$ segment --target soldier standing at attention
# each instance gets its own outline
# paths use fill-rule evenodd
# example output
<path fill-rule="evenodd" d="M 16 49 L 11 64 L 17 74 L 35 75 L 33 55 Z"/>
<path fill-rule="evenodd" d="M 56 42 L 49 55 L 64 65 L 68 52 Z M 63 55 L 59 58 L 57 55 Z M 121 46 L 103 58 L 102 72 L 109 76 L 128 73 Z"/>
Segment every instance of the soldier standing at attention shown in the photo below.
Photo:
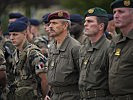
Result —
<path fill-rule="evenodd" d="M 29 43 L 26 38 L 26 34 L 27 24 L 21 21 L 15 21 L 10 24 L 8 28 L 10 36 L 10 38 L 12 42 L 17 48 L 18 61 L 16 61 L 16 65 L 15 72 L 16 75 L 14 83 L 16 85 L 15 94 L 15 99 L 13 100 L 42 100 L 42 98 L 46 96 L 47 86 L 47 82 L 45 74 L 47 69 L 45 66 L 46 61 L 45 57 L 41 54 L 39 49 L 34 45 Z"/>
<path fill-rule="evenodd" d="M 84 35 L 83 32 L 84 27 L 83 22 L 83 16 L 82 16 L 79 14 L 71 14 L 70 16 L 71 26 L 70 31 L 70 35 L 80 42 L 82 44 L 84 44 L 88 38 L 86 38 L 88 37 Z"/>
<path fill-rule="evenodd" d="M 115 37 L 112 41 L 111 46 L 109 52 L 109 64 L 110 62 L 109 69 L 109 88 L 111 93 L 114 97 L 114 99 L 112 100 L 133 100 L 133 0 L 115 0 L 111 5 L 112 10 L 113 8 L 115 26 L 120 29 L 120 32 L 117 37 Z"/>
<path fill-rule="evenodd" d="M 85 20 L 84 27 L 85 25 L 84 34 L 88 36 L 89 41 L 85 45 L 81 47 L 80 52 L 79 64 L 80 66 L 80 73 L 79 84 L 80 94 L 81 100 L 111 100 L 110 95 L 109 97 L 108 79 L 108 62 L 107 57 L 108 59 L 107 52 L 107 51 L 110 45 L 110 43 L 106 38 L 104 34 L 108 24 L 108 18 L 107 13 L 104 9 L 97 7 L 96 7 L 88 10 L 85 14 Z"/>
<path fill-rule="evenodd" d="M 51 46 L 49 51 L 48 68 L 48 82 L 51 87 L 51 89 L 53 92 L 53 94 L 51 98 L 53 100 L 79 100 L 78 79 L 79 81 L 79 68 L 78 64 L 79 54 L 80 43 L 69 35 L 69 29 L 71 24 L 69 18 L 70 20 L 70 16 L 68 12 L 63 10 L 58 10 L 60 11 L 56 11 L 50 14 L 48 18 L 49 22 L 50 33 L 49 34 L 50 37 L 54 38 L 54 42 Z"/>

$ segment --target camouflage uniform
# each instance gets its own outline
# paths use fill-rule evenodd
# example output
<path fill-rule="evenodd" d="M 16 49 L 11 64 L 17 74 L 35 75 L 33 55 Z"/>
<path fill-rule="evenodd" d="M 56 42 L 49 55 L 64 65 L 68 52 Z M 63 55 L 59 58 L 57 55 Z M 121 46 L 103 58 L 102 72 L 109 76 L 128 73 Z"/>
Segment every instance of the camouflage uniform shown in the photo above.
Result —
<path fill-rule="evenodd" d="M 6 86 L 6 77 L 5 70 L 6 72 L 6 67 L 5 63 L 6 63 L 4 55 L 4 48 L 3 50 L 4 38 L 3 40 L 2 36 L 0 36 L 0 100 L 4 100 L 3 91 Z"/>
<path fill-rule="evenodd" d="M 42 52 L 46 58 L 47 56 L 48 58 L 48 40 L 46 36 L 39 36 L 41 37 L 36 37 L 34 40 L 33 44 L 34 44 L 42 50 L 44 50 Z"/>
<path fill-rule="evenodd" d="M 69 35 L 65 38 L 65 39 L 61 46 L 57 49 L 56 47 L 56 43 L 52 44 L 49 51 L 48 68 L 48 82 L 52 89 L 53 93 L 52 98 L 50 99 L 55 100 L 79 100 L 79 96 L 78 83 L 79 75 L 78 58 L 78 51 L 80 47 L 80 43 L 74 39 Z"/>
<path fill-rule="evenodd" d="M 18 52 L 18 59 L 19 59 L 17 63 L 16 61 L 17 66 L 15 71 L 16 75 L 14 84 L 16 85 L 15 96 L 15 100 L 41 100 L 41 98 L 39 98 L 40 94 L 38 90 L 38 83 L 40 83 L 40 79 L 38 75 L 39 73 L 43 73 L 46 72 L 47 68 L 48 67 L 44 67 L 44 66 L 46 62 L 46 58 L 41 54 L 39 49 L 34 45 L 31 44 L 27 42 L 25 42 L 25 44 L 23 46 L 23 50 L 22 52 L 18 51 L 17 54 Z"/>

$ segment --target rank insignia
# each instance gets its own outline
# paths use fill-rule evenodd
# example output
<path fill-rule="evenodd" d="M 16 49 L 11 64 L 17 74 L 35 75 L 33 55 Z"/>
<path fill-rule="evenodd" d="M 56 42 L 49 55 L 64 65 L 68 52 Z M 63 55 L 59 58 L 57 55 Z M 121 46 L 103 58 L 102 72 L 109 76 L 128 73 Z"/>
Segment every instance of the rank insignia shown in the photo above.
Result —
<path fill-rule="evenodd" d="M 51 66 L 54 66 L 55 64 L 55 62 L 53 60 L 51 63 Z"/>
<path fill-rule="evenodd" d="M 84 65 L 87 65 L 88 60 L 85 60 L 84 63 Z"/>
<path fill-rule="evenodd" d="M 115 54 L 117 56 L 119 56 L 121 51 L 121 49 L 119 48 L 117 48 Z"/>
<path fill-rule="evenodd" d="M 125 0 L 123 1 L 124 5 L 125 6 L 130 6 L 131 3 L 130 0 Z"/>

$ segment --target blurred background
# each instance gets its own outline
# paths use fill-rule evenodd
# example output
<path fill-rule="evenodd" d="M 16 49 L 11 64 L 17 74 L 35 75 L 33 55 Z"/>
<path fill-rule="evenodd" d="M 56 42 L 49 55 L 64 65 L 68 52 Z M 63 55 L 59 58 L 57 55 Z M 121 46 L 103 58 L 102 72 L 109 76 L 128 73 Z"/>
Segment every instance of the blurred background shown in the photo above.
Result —
<path fill-rule="evenodd" d="M 78 13 L 82 15 L 84 15 L 84 12 L 88 9 L 94 7 L 100 7 L 107 10 L 109 12 L 107 13 L 112 13 L 110 6 L 110 5 L 113 0 L 0 0 L 0 16 L 2 23 L 3 32 L 5 32 L 7 30 L 8 22 L 8 14 L 11 12 L 19 12 L 26 16 L 30 18 L 35 18 L 41 20 L 41 19 L 44 14 L 52 12 L 58 10 L 62 9 L 67 10 L 71 13 Z"/>

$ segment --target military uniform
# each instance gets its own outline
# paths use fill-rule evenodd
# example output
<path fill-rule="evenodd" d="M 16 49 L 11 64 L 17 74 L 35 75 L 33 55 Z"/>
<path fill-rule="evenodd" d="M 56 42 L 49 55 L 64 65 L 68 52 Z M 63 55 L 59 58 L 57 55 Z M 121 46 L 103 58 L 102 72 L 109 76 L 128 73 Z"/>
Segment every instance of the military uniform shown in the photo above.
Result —
<path fill-rule="evenodd" d="M 111 46 L 109 50 L 109 88 L 110 92 L 113 96 L 114 99 L 112 100 L 133 100 L 133 81 L 133 74 L 132 76 L 133 70 L 133 29 L 132 27 L 133 21 L 130 22 L 132 23 L 127 23 L 131 20 L 125 19 L 125 21 L 126 22 L 121 22 L 120 20 L 121 26 L 117 25 L 119 22 L 114 23 L 116 24 L 116 28 L 117 27 L 121 29 L 120 30 L 121 32 L 117 35 L 119 36 L 114 37 L 112 41 Z M 129 17 L 133 14 L 128 12 L 129 7 L 132 11 L 133 9 L 133 0 L 114 0 L 116 1 L 112 2 L 111 7 L 117 13 L 114 13 L 114 18 L 116 21 L 120 21 L 118 19 L 124 19 L 123 16 L 124 15 L 124 17 Z M 123 14 L 125 13 L 129 13 L 127 16 Z M 123 11 L 126 11 L 123 13 L 119 13 Z M 130 28 L 128 29 L 127 26 L 132 28 Z M 125 24 L 127 22 L 126 27 Z M 122 17 L 119 17 L 120 15 Z M 117 15 L 118 17 L 116 17 Z M 121 25 L 125 25 L 123 26 Z M 126 32 L 127 30 L 127 34 Z"/>
<path fill-rule="evenodd" d="M 42 49 L 42 55 L 43 53 L 45 57 L 48 57 L 48 40 L 46 36 L 39 36 L 41 37 L 36 37 L 34 40 L 33 44 L 34 44 L 41 49 Z"/>
<path fill-rule="evenodd" d="M 78 83 L 79 75 L 78 58 L 78 52 L 80 45 L 80 43 L 74 39 L 69 35 L 65 38 L 65 39 L 61 46 L 57 49 L 56 45 L 56 41 L 55 43 L 51 45 L 49 52 L 48 67 L 48 82 L 52 89 L 53 93 L 52 100 L 79 100 L 79 96 Z"/>
<path fill-rule="evenodd" d="M 80 91 L 81 99 L 86 100 L 95 100 L 95 97 L 100 98 L 97 100 L 110 100 L 105 97 L 109 95 L 108 84 L 108 65 L 107 54 L 107 50 L 109 46 L 110 43 L 109 42 L 106 38 L 105 36 L 102 36 L 99 41 L 98 41 L 94 44 L 88 43 L 83 46 L 82 47 L 80 50 L 80 57 L 79 61 L 80 65 L 80 72 L 79 87 Z M 91 92 L 90 93 L 90 94 L 87 93 Z"/>
<path fill-rule="evenodd" d="M 15 88 L 14 95 L 15 93 L 14 100 L 40 100 L 44 97 L 42 96 L 45 95 L 45 90 L 44 90 L 46 86 L 45 82 L 46 82 L 45 78 L 45 74 L 43 73 L 46 73 L 47 67 L 45 66 L 47 59 L 41 54 L 40 49 L 36 46 L 32 44 L 29 43 L 26 39 L 26 34 L 24 34 L 22 33 L 27 29 L 27 25 L 24 22 L 20 21 L 14 21 L 16 22 L 12 22 L 9 26 L 8 29 L 10 33 L 10 37 L 13 42 L 14 37 L 16 38 L 18 38 L 13 35 L 15 34 L 19 35 L 18 36 L 23 34 L 23 40 L 20 40 L 24 42 L 19 45 L 19 46 L 15 46 L 17 47 L 16 54 L 17 52 L 17 59 L 15 63 L 16 65 L 14 69 L 15 73 L 15 80 L 13 84 Z M 42 86 L 42 83 L 44 83 L 44 86 Z M 20 47 L 21 44 L 21 49 L 20 51 Z M 44 94 L 42 94 L 43 92 Z"/>
<path fill-rule="evenodd" d="M 88 24 L 92 24 L 93 26 L 93 22 L 91 23 L 88 22 L 92 20 L 95 21 L 97 21 L 98 25 L 94 25 L 97 27 L 99 24 L 104 23 L 102 24 L 106 25 L 105 21 L 108 21 L 107 14 L 107 13 L 104 9 L 97 7 L 96 7 L 88 10 L 85 15 L 85 34 L 92 32 L 91 34 L 93 34 L 94 36 L 88 36 L 88 42 L 85 43 L 80 49 L 79 63 L 80 67 L 80 73 L 79 84 L 80 96 L 81 100 L 111 100 L 111 99 L 108 86 L 108 69 L 109 65 L 108 60 L 108 52 L 107 52 L 110 45 L 110 43 L 104 34 L 104 29 L 105 27 L 101 30 L 97 31 L 97 35 L 95 32 L 96 35 L 94 35 L 94 32 L 90 31 L 86 31 L 86 28 L 91 27 L 92 27 L 93 30 L 95 30 L 95 28 Z M 97 19 L 93 19 L 94 18 L 90 16 L 94 16 L 97 18 Z M 92 42 L 92 40 L 95 36 L 96 38 L 95 40 L 94 38 Z M 98 20 L 96 20 L 99 19 L 100 21 L 98 23 Z M 105 19 L 104 20 L 102 19 L 101 18 L 101 17 Z M 88 19 L 90 18 L 91 20 Z M 98 36 L 99 34 L 99 38 Z"/>
<path fill-rule="evenodd" d="M 0 37 L 0 100 L 6 100 L 3 98 L 5 98 L 3 94 L 3 91 L 6 86 L 6 77 L 5 70 L 6 72 L 6 67 L 5 63 L 6 63 L 4 55 L 4 51 L 3 47 L 4 41 L 1 35 Z"/>
<path fill-rule="evenodd" d="M 133 78 L 132 74 L 133 58 L 133 29 L 132 31 L 128 33 L 128 35 L 123 37 L 120 33 L 115 39 L 114 38 L 112 43 L 111 45 L 110 54 L 109 52 L 110 62 L 109 78 L 109 82 L 110 90 L 111 94 L 116 95 L 120 95 L 133 94 L 133 84 L 132 86 L 133 82 L 132 80 Z M 133 98 L 131 99 L 128 100 L 132 100 Z M 125 98 L 124 100 L 126 100 Z"/>
<path fill-rule="evenodd" d="M 37 87 L 38 89 L 37 85 L 39 81 L 38 78 L 37 74 L 43 72 L 43 73 L 47 71 L 45 70 L 48 69 L 44 67 L 44 65 L 46 62 L 46 60 L 39 51 L 39 49 L 35 46 L 27 42 L 26 42 L 23 47 L 24 50 L 18 54 L 20 56 L 18 57 L 19 61 L 17 62 L 16 75 L 14 84 L 16 84 L 16 88 L 17 87 L 15 91 L 15 100 L 39 100 L 38 97 L 39 96 L 38 94 Z"/>

